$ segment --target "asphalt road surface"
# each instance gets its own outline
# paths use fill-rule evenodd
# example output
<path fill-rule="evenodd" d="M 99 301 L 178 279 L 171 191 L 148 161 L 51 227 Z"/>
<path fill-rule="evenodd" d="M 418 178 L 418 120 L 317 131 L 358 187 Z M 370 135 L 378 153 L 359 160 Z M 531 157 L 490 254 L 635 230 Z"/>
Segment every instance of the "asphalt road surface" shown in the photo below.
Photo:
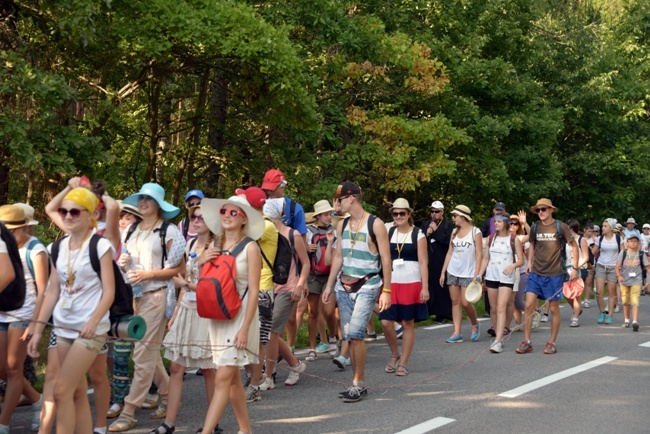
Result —
<path fill-rule="evenodd" d="M 570 312 L 565 305 L 561 310 L 562 322 L 555 355 L 542 354 L 551 324 L 544 324 L 531 335 L 534 351 L 522 356 L 514 351 L 523 338 L 523 333 L 513 333 L 502 354 L 491 354 L 488 349 L 492 338 L 486 334 L 490 323 L 481 320 L 482 333 L 478 342 L 466 341 L 460 344 L 446 344 L 443 340 L 452 333 L 449 325 L 417 328 L 414 355 L 409 363 L 410 375 L 400 378 L 383 371 L 391 352 L 382 338 L 369 344 L 366 372 L 367 398 L 357 403 L 343 403 L 336 395 L 352 383 L 352 370 L 339 371 L 327 355 L 320 355 L 317 361 L 311 362 L 297 385 L 290 387 L 282 385 L 287 374 L 286 363 L 281 364 L 275 389 L 262 393 L 262 400 L 248 405 L 254 433 L 371 433 L 400 434 L 481 432 L 486 433 L 606 433 L 611 432 L 650 433 L 650 296 L 641 298 L 640 330 L 634 333 L 631 328 L 622 328 L 623 313 L 614 314 L 615 324 L 608 326 L 597 324 L 598 308 L 584 309 L 578 328 L 569 328 Z M 176 427 L 176 433 L 194 433 L 201 425 L 207 409 L 202 377 L 188 374 L 184 383 L 183 401 Z M 29 433 L 30 406 L 17 409 L 12 421 L 11 433 Z M 137 410 L 138 425 L 130 433 L 148 433 L 162 422 L 148 418 L 150 411 Z M 227 433 L 237 433 L 238 427 L 232 410 L 228 407 L 220 424 Z M 464 337 L 469 338 L 469 321 L 463 324 Z"/>

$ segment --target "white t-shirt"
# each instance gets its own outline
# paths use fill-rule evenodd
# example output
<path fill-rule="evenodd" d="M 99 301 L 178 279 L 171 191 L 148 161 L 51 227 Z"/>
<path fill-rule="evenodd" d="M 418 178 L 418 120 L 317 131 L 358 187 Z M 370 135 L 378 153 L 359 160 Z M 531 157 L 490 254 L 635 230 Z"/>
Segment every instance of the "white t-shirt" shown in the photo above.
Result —
<path fill-rule="evenodd" d="M 81 330 L 91 317 L 100 302 L 103 293 L 103 289 L 100 279 L 90 263 L 89 248 L 90 236 L 79 249 L 69 252 L 70 237 L 67 237 L 60 243 L 56 267 L 60 284 L 60 296 L 53 313 L 54 323 L 57 327 L 56 334 L 64 338 L 73 339 L 78 338 L 79 332 L 67 329 Z M 101 238 L 98 243 L 97 248 L 99 260 L 109 251 L 112 259 L 114 252 L 111 244 L 107 239 Z M 109 314 L 108 310 L 99 323 L 95 332 L 96 336 L 108 333 L 110 326 Z M 72 288 L 69 287 L 68 274 L 68 263 L 74 277 Z"/>
<path fill-rule="evenodd" d="M 12 315 L 6 315 L 0 311 L 0 322 L 10 322 L 27 321 L 31 320 L 36 304 L 37 294 L 35 281 L 28 266 L 27 257 L 27 250 L 28 246 L 32 241 L 37 239 L 33 236 L 19 249 L 26 283 L 26 293 L 24 303 L 22 307 L 8 313 Z M 35 243 L 30 253 L 31 260 L 34 265 L 38 254 L 43 252 L 47 253 L 46 247 L 41 242 Z"/>
<path fill-rule="evenodd" d="M 600 255 L 598 260 L 598 264 L 608 267 L 615 267 L 620 249 L 620 247 L 617 242 L 617 238 L 614 234 L 610 240 L 607 240 L 606 237 L 603 237 L 600 247 Z"/>
<path fill-rule="evenodd" d="M 504 236 L 497 236 L 495 235 L 489 247 L 489 260 L 486 271 L 486 280 L 503 283 L 514 283 L 516 274 L 514 271 L 510 274 L 504 274 L 503 270 L 514 263 L 512 247 L 510 240 L 510 235 Z"/>
<path fill-rule="evenodd" d="M 470 231 L 462 238 L 455 236 L 452 241 L 453 252 L 447 270 L 451 275 L 462 278 L 473 278 L 476 271 L 476 244 L 474 238 L 479 231 L 477 227 L 472 227 Z M 478 247 L 482 248 L 482 242 Z"/>

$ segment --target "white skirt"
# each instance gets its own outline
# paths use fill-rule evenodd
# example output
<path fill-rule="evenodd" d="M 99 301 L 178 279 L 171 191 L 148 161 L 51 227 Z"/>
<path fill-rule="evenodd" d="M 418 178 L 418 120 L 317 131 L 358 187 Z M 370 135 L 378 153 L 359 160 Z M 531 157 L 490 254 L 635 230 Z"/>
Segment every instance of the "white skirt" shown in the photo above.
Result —
<path fill-rule="evenodd" d="M 213 352 L 211 345 L 209 333 L 210 321 L 199 316 L 197 310 L 186 307 L 182 302 L 172 327 L 163 340 L 165 351 L 164 357 L 169 360 L 187 368 L 214 369 L 216 366 L 213 360 Z"/>

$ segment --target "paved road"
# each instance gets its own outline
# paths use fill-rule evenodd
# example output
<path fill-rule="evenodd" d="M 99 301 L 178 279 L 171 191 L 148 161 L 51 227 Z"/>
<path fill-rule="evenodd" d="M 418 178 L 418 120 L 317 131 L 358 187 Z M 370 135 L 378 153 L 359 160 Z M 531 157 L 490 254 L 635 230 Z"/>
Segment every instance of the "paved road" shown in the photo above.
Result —
<path fill-rule="evenodd" d="M 327 356 L 309 364 L 307 372 L 293 388 L 282 385 L 287 371 L 278 372 L 280 383 L 275 390 L 264 392 L 262 400 L 248 406 L 254 431 L 258 433 L 357 433 L 416 434 L 434 431 L 443 433 L 492 432 L 517 432 L 592 433 L 609 432 L 650 433 L 650 297 L 643 297 L 641 302 L 640 331 L 620 328 L 623 313 L 615 315 L 615 326 L 605 326 L 596 324 L 597 308 L 584 309 L 579 328 L 568 328 L 570 313 L 564 308 L 557 355 L 543 355 L 543 349 L 549 333 L 548 325 L 543 324 L 533 335 L 534 353 L 519 355 L 513 352 L 524 335 L 516 332 L 501 355 L 488 352 L 490 338 L 485 333 L 488 323 L 482 322 L 483 333 L 479 341 L 445 345 L 444 340 L 450 333 L 448 325 L 417 329 L 415 351 L 410 363 L 410 376 L 400 378 L 383 372 L 390 353 L 383 339 L 369 344 L 366 380 L 370 395 L 360 403 L 344 404 L 336 397 L 351 381 L 351 371 L 339 372 Z M 201 425 L 206 410 L 202 378 L 189 374 L 184 384 L 184 398 L 176 433 L 192 433 Z M 12 422 L 12 433 L 28 432 L 29 406 L 18 410 Z M 140 421 L 133 433 L 147 433 L 160 422 L 148 419 L 148 412 L 140 409 L 135 415 Z M 237 433 L 237 424 L 231 409 L 227 409 L 222 424 L 227 433 Z M 469 335 L 469 323 L 464 323 L 465 334 Z M 537 380 L 539 388 L 529 385 Z"/>

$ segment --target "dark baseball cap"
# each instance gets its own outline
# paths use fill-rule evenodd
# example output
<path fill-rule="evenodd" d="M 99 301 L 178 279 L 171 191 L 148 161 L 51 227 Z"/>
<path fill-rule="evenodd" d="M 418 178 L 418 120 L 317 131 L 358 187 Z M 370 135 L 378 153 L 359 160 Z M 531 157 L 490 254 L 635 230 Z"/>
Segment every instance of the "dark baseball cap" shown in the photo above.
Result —
<path fill-rule="evenodd" d="M 356 183 L 347 181 L 337 187 L 336 194 L 331 197 L 338 198 L 351 195 L 358 194 L 362 194 L 360 187 Z"/>
<path fill-rule="evenodd" d="M 505 203 L 501 202 L 496 202 L 496 203 L 493 209 L 505 211 L 506 210 L 506 206 Z"/>

